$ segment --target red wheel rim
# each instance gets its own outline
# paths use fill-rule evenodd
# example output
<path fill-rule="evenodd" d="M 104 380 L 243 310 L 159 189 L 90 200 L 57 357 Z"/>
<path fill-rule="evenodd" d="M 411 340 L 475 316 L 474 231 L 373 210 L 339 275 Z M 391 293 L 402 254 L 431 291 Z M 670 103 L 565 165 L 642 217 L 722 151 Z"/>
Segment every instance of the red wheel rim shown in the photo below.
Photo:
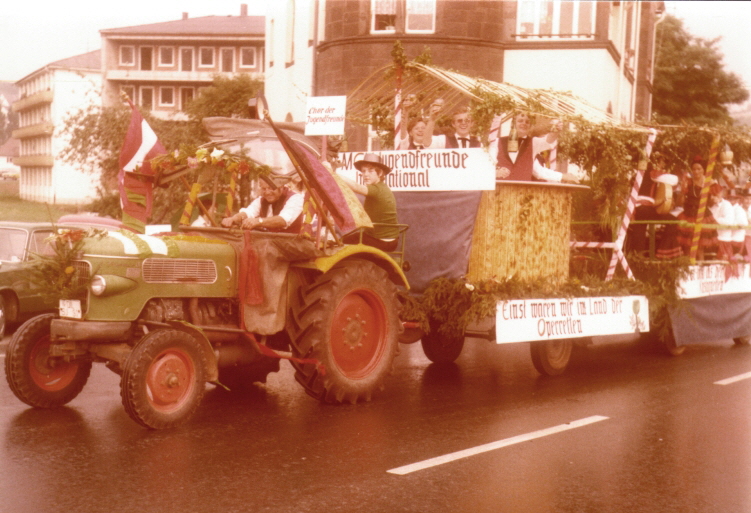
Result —
<path fill-rule="evenodd" d="M 79 364 L 74 362 L 66 362 L 61 358 L 50 358 L 49 353 L 50 345 L 50 338 L 48 335 L 38 339 L 31 351 L 29 359 L 29 374 L 35 385 L 48 392 L 56 392 L 64 389 L 72 383 L 76 376 L 79 368 Z"/>
<path fill-rule="evenodd" d="M 334 361 L 339 368 L 348 378 L 357 379 L 367 376 L 378 363 L 384 352 L 385 345 L 388 328 L 386 310 L 380 298 L 370 290 L 361 289 L 353 291 L 343 298 L 335 310 L 331 330 L 331 347 Z"/>
<path fill-rule="evenodd" d="M 195 385 L 195 367 L 192 359 L 184 350 L 172 348 L 163 351 L 156 357 L 149 367 L 146 378 L 146 387 L 149 400 L 153 407 L 162 412 L 169 412 L 180 408 L 190 397 Z"/>

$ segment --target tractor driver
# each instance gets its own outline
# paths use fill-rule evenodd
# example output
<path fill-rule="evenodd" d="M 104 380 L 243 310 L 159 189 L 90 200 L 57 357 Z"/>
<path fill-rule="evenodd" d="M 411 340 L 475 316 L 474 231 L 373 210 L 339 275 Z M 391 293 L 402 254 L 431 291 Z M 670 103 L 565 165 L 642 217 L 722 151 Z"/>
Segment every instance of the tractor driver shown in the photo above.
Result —
<path fill-rule="evenodd" d="M 269 180 L 274 184 L 273 186 L 263 179 L 259 180 L 259 196 L 246 207 L 241 209 L 237 214 L 226 218 L 221 221 L 222 226 L 229 227 L 239 223 L 243 229 L 250 229 L 276 232 L 299 233 L 302 223 L 302 214 L 304 199 L 301 193 L 295 192 L 288 187 L 290 177 L 278 175 L 272 175 Z"/>

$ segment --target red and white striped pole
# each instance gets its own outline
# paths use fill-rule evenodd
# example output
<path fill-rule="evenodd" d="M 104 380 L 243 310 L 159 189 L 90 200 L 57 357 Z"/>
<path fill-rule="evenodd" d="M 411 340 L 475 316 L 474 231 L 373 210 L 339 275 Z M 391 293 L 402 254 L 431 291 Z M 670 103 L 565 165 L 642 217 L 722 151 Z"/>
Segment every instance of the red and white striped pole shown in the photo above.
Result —
<path fill-rule="evenodd" d="M 619 232 L 615 242 L 615 246 L 608 269 L 606 280 L 607 281 L 613 278 L 617 264 L 620 261 L 629 278 L 633 277 L 624 254 L 623 253 L 623 246 L 629 225 L 634 213 L 636 201 L 644 175 L 646 166 L 638 166 L 632 189 L 628 201 L 626 211 L 624 214 Z M 657 133 L 656 129 L 651 129 L 647 141 L 645 149 L 645 160 L 649 160 Z"/>
<path fill-rule="evenodd" d="M 403 68 L 399 65 L 396 70 L 395 79 L 395 97 L 394 101 L 395 105 L 394 118 L 394 135 L 393 148 L 397 149 L 401 139 L 402 117 L 402 82 Z"/>

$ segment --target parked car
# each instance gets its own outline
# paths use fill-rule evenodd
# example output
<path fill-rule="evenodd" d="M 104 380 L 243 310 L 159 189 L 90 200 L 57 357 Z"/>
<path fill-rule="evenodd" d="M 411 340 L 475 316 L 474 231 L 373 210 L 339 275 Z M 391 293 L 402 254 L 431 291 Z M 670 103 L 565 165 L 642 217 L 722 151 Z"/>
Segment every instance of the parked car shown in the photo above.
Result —
<path fill-rule="evenodd" d="M 33 254 L 41 254 L 45 248 L 45 240 L 52 235 L 54 229 L 52 223 L 43 223 L 0 221 L 0 339 L 4 336 L 7 326 L 16 323 L 34 315 L 47 311 L 54 311 L 57 306 L 57 301 L 46 298 L 32 287 L 24 275 L 24 267 Z"/>

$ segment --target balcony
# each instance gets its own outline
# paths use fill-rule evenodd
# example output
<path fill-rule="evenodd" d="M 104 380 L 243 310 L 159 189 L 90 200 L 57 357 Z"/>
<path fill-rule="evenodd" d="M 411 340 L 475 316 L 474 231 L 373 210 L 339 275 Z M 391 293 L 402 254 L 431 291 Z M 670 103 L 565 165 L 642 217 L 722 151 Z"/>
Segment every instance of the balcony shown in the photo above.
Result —
<path fill-rule="evenodd" d="M 13 163 L 18 166 L 23 167 L 52 167 L 54 164 L 54 157 L 47 155 L 32 155 L 28 156 L 13 157 Z"/>
<path fill-rule="evenodd" d="M 112 69 L 105 71 L 105 80 L 116 81 L 141 82 L 191 82 L 189 83 L 201 82 L 210 83 L 215 75 L 219 75 L 231 78 L 236 73 L 221 73 L 214 71 L 165 71 L 153 70 L 149 71 L 137 70 Z M 262 78 L 263 73 L 250 73 L 251 77 L 256 78 Z"/>
<path fill-rule="evenodd" d="M 54 124 L 50 122 L 44 122 L 27 126 L 17 129 L 12 132 L 12 137 L 19 139 L 30 137 L 45 135 L 52 135 L 54 131 Z"/>
<path fill-rule="evenodd" d="M 12 108 L 13 112 L 18 112 L 38 105 L 52 102 L 54 96 L 52 90 L 45 90 L 28 96 L 17 101 L 12 104 Z"/>

